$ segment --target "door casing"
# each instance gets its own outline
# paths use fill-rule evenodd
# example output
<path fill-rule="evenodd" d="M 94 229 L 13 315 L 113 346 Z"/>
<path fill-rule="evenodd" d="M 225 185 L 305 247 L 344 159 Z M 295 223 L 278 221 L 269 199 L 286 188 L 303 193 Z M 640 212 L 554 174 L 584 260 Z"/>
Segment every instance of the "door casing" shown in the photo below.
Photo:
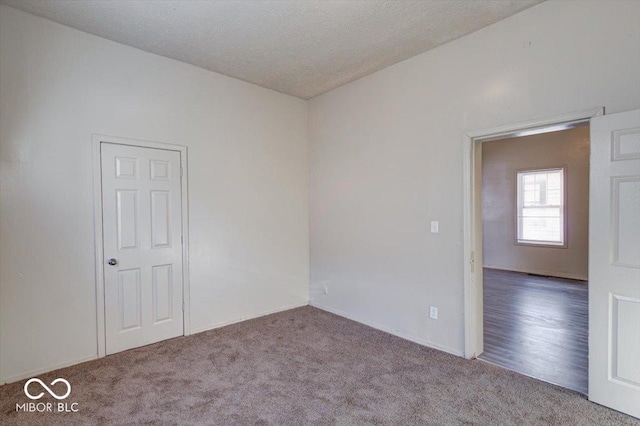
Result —
<path fill-rule="evenodd" d="M 497 139 L 534 134 L 538 131 L 550 131 L 552 127 L 556 127 L 560 130 L 574 124 L 586 122 L 594 117 L 604 115 L 604 106 L 590 109 L 516 123 L 492 128 L 468 131 L 463 134 L 463 228 L 464 250 L 464 290 L 465 358 L 470 359 L 477 357 L 483 352 L 483 292 L 482 269 L 483 262 L 482 247 L 482 231 L 481 198 L 482 166 L 481 161 L 482 143 Z"/>
<path fill-rule="evenodd" d="M 187 150 L 186 146 L 94 134 L 92 135 L 93 155 L 94 213 L 95 268 L 96 298 L 97 353 L 98 359 L 106 355 L 105 311 L 104 284 L 104 256 L 103 233 L 102 198 L 101 143 L 106 143 L 167 150 L 179 152 L 182 177 L 181 182 L 181 199 L 182 221 L 181 228 L 183 237 L 182 252 L 183 298 L 184 305 L 183 316 L 183 335 L 191 335 L 190 312 L 189 271 L 188 250 L 189 246 L 188 221 L 188 171 Z"/>

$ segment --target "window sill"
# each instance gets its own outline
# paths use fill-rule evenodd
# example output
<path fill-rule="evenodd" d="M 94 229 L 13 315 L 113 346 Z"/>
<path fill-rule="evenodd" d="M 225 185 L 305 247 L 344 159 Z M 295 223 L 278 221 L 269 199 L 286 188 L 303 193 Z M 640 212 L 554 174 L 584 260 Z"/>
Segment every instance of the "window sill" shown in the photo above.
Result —
<path fill-rule="evenodd" d="M 516 241 L 514 245 L 520 246 L 535 247 L 546 248 L 550 248 L 567 249 L 568 247 L 567 243 L 559 244 L 547 243 L 525 242 Z"/>

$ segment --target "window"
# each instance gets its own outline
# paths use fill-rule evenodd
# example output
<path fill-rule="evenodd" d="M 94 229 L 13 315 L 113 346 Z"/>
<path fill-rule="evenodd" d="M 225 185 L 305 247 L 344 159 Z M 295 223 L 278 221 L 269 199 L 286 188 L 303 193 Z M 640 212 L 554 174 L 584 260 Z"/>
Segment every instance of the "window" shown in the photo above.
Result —
<path fill-rule="evenodd" d="M 565 246 L 565 208 L 564 185 L 565 168 L 555 168 L 553 169 L 518 171 L 517 176 L 517 243 L 522 244 Z"/>

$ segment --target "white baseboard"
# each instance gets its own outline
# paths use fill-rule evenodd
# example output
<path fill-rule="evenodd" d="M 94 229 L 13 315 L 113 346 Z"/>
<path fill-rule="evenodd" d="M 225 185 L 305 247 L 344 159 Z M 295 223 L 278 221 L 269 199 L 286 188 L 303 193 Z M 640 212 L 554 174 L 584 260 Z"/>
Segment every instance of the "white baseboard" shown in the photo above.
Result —
<path fill-rule="evenodd" d="M 310 306 L 326 311 L 368 326 L 387 333 L 413 342 L 418 344 L 424 346 L 458 356 L 464 357 L 464 351 L 436 344 L 425 340 L 419 337 L 400 332 L 396 330 L 392 330 L 385 326 L 357 316 L 349 314 L 340 310 L 320 304 L 315 301 L 310 301 Z"/>
<path fill-rule="evenodd" d="M 215 329 L 249 320 L 272 314 L 281 312 L 309 305 L 309 301 L 305 301 L 269 310 L 263 311 L 254 315 L 252 315 L 210 325 L 193 329 L 192 328 L 191 335 L 198 333 Z"/>
<path fill-rule="evenodd" d="M 97 354 L 91 356 L 71 361 L 53 365 L 47 367 L 41 368 L 36 369 L 10 376 L 2 378 L 0 378 L 0 385 L 16 382 L 27 378 L 31 378 L 40 374 L 46 373 L 63 368 L 69 367 L 81 363 L 98 359 Z"/>
<path fill-rule="evenodd" d="M 485 265 L 484 268 L 491 269 L 524 273 L 531 274 L 562 278 L 584 281 L 588 281 L 588 277 L 581 275 L 561 272 L 541 270 L 539 269 L 528 269 L 508 268 L 496 266 Z"/>

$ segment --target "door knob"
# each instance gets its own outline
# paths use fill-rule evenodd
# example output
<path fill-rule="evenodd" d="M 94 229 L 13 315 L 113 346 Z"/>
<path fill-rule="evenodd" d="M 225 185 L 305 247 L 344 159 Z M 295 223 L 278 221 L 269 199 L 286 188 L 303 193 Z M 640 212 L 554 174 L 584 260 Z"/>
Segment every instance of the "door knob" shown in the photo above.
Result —
<path fill-rule="evenodd" d="M 114 266 L 118 263 L 116 259 L 114 258 L 112 258 L 108 260 L 108 264 L 112 266 Z"/>

